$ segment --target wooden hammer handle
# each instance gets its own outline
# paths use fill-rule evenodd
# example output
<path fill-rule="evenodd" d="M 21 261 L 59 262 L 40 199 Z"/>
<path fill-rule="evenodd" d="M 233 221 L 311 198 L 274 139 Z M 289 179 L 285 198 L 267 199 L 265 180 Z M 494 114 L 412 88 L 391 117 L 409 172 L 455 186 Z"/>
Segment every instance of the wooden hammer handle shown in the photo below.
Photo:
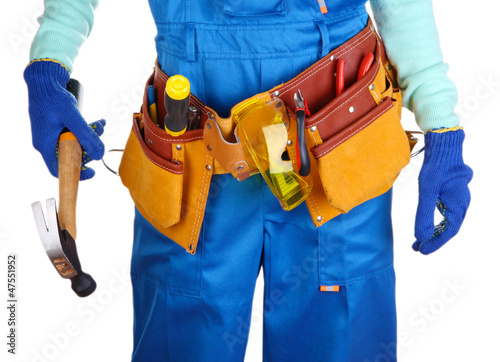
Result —
<path fill-rule="evenodd" d="M 70 132 L 66 132 L 61 135 L 59 141 L 58 159 L 59 197 L 59 202 L 58 217 L 61 230 L 66 229 L 76 241 L 76 207 L 78 188 L 80 177 L 82 157 L 82 148 L 75 136 Z"/>

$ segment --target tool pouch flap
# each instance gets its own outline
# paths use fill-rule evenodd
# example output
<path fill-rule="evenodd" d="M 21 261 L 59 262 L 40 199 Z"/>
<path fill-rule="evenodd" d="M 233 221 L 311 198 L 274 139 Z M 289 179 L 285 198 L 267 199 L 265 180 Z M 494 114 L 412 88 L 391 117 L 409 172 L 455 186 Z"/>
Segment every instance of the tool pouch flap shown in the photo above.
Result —
<path fill-rule="evenodd" d="M 172 162 L 157 155 L 147 147 L 140 130 L 143 119 L 142 114 L 135 114 L 131 133 L 127 142 L 119 169 L 119 173 L 123 183 L 128 189 L 136 206 L 144 216 L 165 228 L 172 226 L 180 221 L 183 177 L 183 164 L 179 161 Z"/>
<path fill-rule="evenodd" d="M 410 149 L 407 135 L 401 126 L 397 110 L 391 98 L 387 97 L 376 108 L 323 143 L 313 148 L 312 152 L 317 161 L 318 169 L 323 185 L 324 190 L 330 204 L 343 212 L 347 212 L 354 207 L 375 196 L 389 190 L 402 168 L 408 164 L 410 157 Z"/>

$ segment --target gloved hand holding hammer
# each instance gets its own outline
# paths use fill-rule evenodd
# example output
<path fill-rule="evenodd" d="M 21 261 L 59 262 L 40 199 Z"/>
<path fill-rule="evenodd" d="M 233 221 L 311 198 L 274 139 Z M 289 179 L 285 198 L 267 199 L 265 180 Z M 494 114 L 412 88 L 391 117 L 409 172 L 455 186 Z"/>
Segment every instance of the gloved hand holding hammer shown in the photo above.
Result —
<path fill-rule="evenodd" d="M 84 165 L 92 160 L 98 160 L 103 157 L 105 148 L 99 137 L 104 132 L 105 120 L 101 120 L 90 124 L 86 123 L 77 107 L 75 97 L 65 88 L 70 79 L 70 73 L 64 65 L 56 61 L 48 59 L 32 61 L 23 73 L 28 87 L 29 97 L 29 111 L 31 122 L 33 145 L 41 154 L 50 172 L 54 177 L 58 177 L 57 145 L 60 134 L 66 128 L 74 134 L 83 148 L 82 167 L 80 178 L 82 180 L 93 178 L 95 171 Z"/>
<path fill-rule="evenodd" d="M 89 161 L 101 159 L 105 148 L 99 137 L 104 131 L 105 121 L 101 120 L 88 125 L 82 117 L 78 108 L 81 94 L 80 84 L 69 76 L 69 70 L 60 62 L 48 59 L 39 59 L 30 63 L 24 73 L 29 93 L 29 109 L 34 147 L 41 153 L 52 175 L 59 178 L 59 211 L 57 211 L 54 198 L 47 200 L 47 216 L 44 217 L 40 202 L 33 203 L 32 207 L 40 237 L 45 250 L 51 262 L 62 278 L 71 280 L 72 288 L 79 297 L 89 296 L 96 288 L 96 283 L 90 275 L 82 271 L 75 243 L 77 230 L 76 225 L 76 205 L 79 181 L 92 178 L 96 171 L 85 166 Z"/>

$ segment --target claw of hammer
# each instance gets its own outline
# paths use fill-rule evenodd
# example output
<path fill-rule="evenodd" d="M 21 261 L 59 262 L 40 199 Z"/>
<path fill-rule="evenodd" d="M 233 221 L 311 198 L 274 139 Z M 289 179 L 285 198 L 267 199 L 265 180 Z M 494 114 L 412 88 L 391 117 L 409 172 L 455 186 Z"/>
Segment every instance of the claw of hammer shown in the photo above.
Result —
<path fill-rule="evenodd" d="M 59 223 L 55 199 L 48 199 L 46 202 L 46 211 L 47 219 L 45 219 L 40 201 L 32 204 L 33 211 L 37 228 L 44 248 L 52 264 L 62 278 L 71 280 L 72 288 L 77 295 L 81 297 L 85 297 L 93 293 L 96 288 L 96 283 L 90 275 L 82 271 L 75 242 L 67 230 L 61 230 Z"/>

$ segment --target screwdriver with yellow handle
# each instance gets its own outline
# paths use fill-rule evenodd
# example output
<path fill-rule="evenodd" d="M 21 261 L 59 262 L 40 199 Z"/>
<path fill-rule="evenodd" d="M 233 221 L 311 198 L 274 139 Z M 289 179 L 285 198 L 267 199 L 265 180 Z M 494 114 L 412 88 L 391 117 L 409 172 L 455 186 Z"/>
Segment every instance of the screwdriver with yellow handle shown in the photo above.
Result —
<path fill-rule="evenodd" d="M 169 78 L 165 86 L 164 99 L 166 114 L 164 121 L 164 127 L 166 132 L 174 137 L 178 137 L 185 133 L 188 127 L 188 115 L 187 117 L 190 97 L 190 84 L 187 78 L 181 75 L 174 75 Z"/>

